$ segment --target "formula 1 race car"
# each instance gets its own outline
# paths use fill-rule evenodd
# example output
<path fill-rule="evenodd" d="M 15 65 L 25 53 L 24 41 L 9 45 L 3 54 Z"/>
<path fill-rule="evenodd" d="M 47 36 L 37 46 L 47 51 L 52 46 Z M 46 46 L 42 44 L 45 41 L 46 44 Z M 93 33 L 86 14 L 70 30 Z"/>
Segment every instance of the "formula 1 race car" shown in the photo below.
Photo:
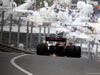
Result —
<path fill-rule="evenodd" d="M 80 46 L 76 46 L 71 43 L 68 45 L 66 43 L 66 38 L 58 38 L 50 37 L 46 37 L 45 41 L 46 39 L 46 43 L 39 43 L 37 46 L 37 50 L 36 51 L 37 55 L 51 55 L 55 54 L 57 56 L 62 56 L 65 57 L 63 56 L 71 57 L 75 57 L 80 58 L 81 56 L 81 47 Z"/>

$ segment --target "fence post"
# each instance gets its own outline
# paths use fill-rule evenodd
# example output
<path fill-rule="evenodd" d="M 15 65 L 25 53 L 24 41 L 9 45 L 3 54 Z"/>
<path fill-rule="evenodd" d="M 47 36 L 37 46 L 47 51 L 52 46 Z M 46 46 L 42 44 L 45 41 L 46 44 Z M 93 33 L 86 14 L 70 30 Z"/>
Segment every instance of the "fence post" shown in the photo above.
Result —
<path fill-rule="evenodd" d="M 26 47 L 25 45 L 27 51 L 28 47 L 29 39 L 28 41 L 29 35 L 29 20 L 27 23 L 27 29 L 26 40 Z"/>
<path fill-rule="evenodd" d="M 73 36 L 73 44 L 75 44 L 75 36 Z"/>
<path fill-rule="evenodd" d="M 48 27 L 48 38 L 50 34 L 50 27 Z"/>
<path fill-rule="evenodd" d="M 33 31 L 33 21 L 31 24 L 31 28 L 30 39 L 30 46 L 29 50 L 31 51 L 32 45 L 31 47 L 32 43 L 32 37 L 33 33 L 32 35 Z"/>
<path fill-rule="evenodd" d="M 19 47 L 19 43 L 20 33 L 20 17 L 18 23 L 18 28 L 17 39 L 17 49 Z"/>
<path fill-rule="evenodd" d="M 96 59 L 98 59 L 98 42 L 96 45 Z"/>
<path fill-rule="evenodd" d="M 11 45 L 11 37 L 12 25 L 12 19 L 13 15 L 11 13 L 10 18 L 10 26 L 9 37 L 9 45 Z"/>
<path fill-rule="evenodd" d="M 4 12 L 6 11 L 2 11 L 2 17 L 1 26 L 1 30 L 0 34 L 1 32 L 0 37 L 1 35 L 0 39 L 0 43 L 4 42 L 2 41 L 3 39 L 3 32 L 4 20 Z"/>
<path fill-rule="evenodd" d="M 58 31 L 56 31 L 56 37 L 58 37 Z"/>
<path fill-rule="evenodd" d="M 43 38 L 43 42 L 45 42 L 46 32 L 46 24 L 44 22 L 44 33 Z"/>
<path fill-rule="evenodd" d="M 38 43 L 42 42 L 41 41 L 41 25 L 39 25 L 39 34 Z"/>
<path fill-rule="evenodd" d="M 91 59 L 90 48 L 90 42 L 89 40 L 88 52 L 89 59 L 90 57 Z"/>

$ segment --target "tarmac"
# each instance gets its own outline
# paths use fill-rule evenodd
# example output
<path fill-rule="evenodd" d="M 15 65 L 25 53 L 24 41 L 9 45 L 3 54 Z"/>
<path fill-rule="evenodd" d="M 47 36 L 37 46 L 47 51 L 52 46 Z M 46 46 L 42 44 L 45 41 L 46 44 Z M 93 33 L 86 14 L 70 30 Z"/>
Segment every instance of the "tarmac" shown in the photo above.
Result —
<path fill-rule="evenodd" d="M 34 54 L 30 54 L 25 56 L 24 54 L 16 53 L 10 53 L 4 52 L 0 52 L 0 75 L 12 75 L 10 74 L 15 75 L 29 75 L 31 73 L 33 75 L 100 75 L 100 59 L 96 59 L 82 58 L 74 58 L 62 57 L 46 56 L 41 56 Z M 29 72 L 29 74 L 27 74 L 23 72 L 19 69 L 12 65 L 10 61 L 15 58 L 16 58 L 16 60 L 14 60 L 15 64 L 19 66 L 21 68 Z M 19 57 L 22 56 L 24 57 Z"/>

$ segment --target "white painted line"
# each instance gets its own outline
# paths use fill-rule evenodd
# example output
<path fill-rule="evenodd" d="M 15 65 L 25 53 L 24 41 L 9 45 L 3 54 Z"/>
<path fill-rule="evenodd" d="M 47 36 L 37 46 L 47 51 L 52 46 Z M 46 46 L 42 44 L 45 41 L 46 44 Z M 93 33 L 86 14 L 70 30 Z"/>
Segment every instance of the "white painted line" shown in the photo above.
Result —
<path fill-rule="evenodd" d="M 86 73 L 86 75 L 100 75 L 100 73 Z"/>
<path fill-rule="evenodd" d="M 21 57 L 28 55 L 29 54 L 26 54 L 22 55 L 15 57 L 10 60 L 11 64 L 21 71 L 28 75 L 33 75 L 33 74 L 27 71 L 19 66 L 15 63 L 15 60 Z"/>

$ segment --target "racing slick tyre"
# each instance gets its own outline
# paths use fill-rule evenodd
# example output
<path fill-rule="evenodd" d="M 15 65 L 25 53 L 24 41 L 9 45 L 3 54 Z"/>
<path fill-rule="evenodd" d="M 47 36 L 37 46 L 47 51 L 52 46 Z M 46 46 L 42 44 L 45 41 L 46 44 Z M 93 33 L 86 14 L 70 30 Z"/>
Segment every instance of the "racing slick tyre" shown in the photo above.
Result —
<path fill-rule="evenodd" d="M 73 45 L 68 45 L 65 50 L 65 55 L 68 57 L 75 57 L 75 46 Z"/>
<path fill-rule="evenodd" d="M 50 55 L 48 53 L 48 49 L 45 43 L 41 43 L 37 45 L 37 50 L 36 51 L 37 55 Z"/>
<path fill-rule="evenodd" d="M 63 56 L 65 56 L 64 47 L 62 46 L 57 46 L 56 51 L 57 52 L 55 52 L 57 56 L 65 57 Z"/>
<path fill-rule="evenodd" d="M 74 46 L 76 47 L 75 50 L 75 57 L 80 58 L 81 56 L 81 47 L 79 46 Z"/>

